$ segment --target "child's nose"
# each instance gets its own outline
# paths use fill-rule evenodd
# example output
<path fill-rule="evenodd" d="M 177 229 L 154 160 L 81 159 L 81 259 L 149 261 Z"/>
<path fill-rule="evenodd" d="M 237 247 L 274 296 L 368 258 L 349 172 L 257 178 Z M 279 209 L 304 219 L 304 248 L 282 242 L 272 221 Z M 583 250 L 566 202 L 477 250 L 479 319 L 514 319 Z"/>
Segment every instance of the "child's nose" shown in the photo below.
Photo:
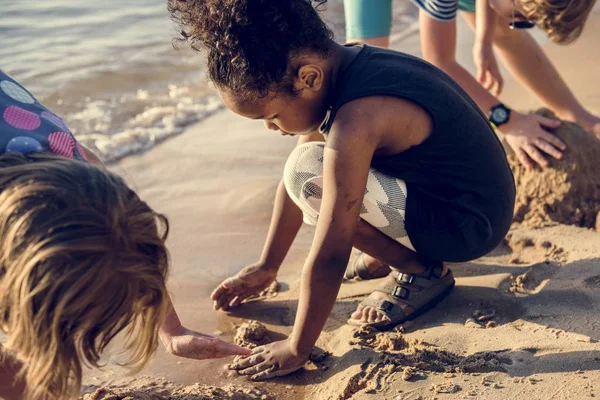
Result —
<path fill-rule="evenodd" d="M 269 121 L 265 120 L 264 123 L 266 128 L 270 130 L 279 131 L 279 127 L 274 123 L 271 121 Z"/>

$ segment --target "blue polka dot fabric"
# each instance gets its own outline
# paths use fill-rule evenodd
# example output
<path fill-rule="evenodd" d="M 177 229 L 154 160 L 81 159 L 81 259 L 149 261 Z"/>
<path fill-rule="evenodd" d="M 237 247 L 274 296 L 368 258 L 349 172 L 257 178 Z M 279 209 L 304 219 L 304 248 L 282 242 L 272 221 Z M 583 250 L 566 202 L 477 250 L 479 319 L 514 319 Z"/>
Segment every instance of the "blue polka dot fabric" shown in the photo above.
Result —
<path fill-rule="evenodd" d="M 0 154 L 8 152 L 17 152 L 25 154 L 35 152 L 50 152 L 69 158 L 87 161 L 84 150 L 61 119 L 40 103 L 23 87 L 0 69 Z"/>

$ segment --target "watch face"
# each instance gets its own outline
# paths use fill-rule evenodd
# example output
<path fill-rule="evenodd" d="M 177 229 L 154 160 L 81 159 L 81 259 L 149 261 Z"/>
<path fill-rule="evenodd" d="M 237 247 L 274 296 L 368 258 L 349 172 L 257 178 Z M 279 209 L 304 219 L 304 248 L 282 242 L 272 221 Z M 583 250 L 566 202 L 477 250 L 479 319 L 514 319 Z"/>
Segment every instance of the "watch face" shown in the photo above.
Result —
<path fill-rule="evenodd" d="M 493 110 L 492 114 L 492 118 L 493 122 L 497 123 L 501 123 L 505 122 L 508 116 L 507 111 L 503 108 L 497 108 Z"/>

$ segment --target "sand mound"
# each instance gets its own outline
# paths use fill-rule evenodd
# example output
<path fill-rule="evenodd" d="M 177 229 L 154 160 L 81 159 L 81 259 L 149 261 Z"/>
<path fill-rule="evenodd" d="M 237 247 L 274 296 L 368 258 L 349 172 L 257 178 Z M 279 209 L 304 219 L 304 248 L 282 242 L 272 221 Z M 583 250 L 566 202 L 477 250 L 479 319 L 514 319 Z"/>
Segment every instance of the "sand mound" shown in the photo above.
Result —
<path fill-rule="evenodd" d="M 266 344 L 272 341 L 269 336 L 267 328 L 262 324 L 256 321 L 248 321 L 238 327 L 234 339 L 234 344 L 252 349 L 258 346 Z"/>
<path fill-rule="evenodd" d="M 553 225 L 558 223 L 573 225 L 600 230 L 600 163 L 600 141 L 574 123 L 564 122 L 553 133 L 566 143 L 568 148 L 562 161 L 547 157 L 550 162 L 550 168 L 528 170 L 521 165 L 515 154 L 509 154 L 508 159 L 515 178 L 517 194 L 514 217 L 514 221 L 524 227 L 539 227 Z M 536 113 L 549 117 L 555 117 L 547 110 L 540 110 Z"/>
<path fill-rule="evenodd" d="M 196 400 L 271 400 L 274 398 L 262 390 L 257 389 L 253 387 L 238 387 L 230 386 L 221 388 L 213 386 L 196 384 L 184 387 L 160 378 L 137 378 L 134 382 L 130 382 L 120 386 L 98 388 L 94 392 L 83 395 L 80 399 L 85 400 Z"/>

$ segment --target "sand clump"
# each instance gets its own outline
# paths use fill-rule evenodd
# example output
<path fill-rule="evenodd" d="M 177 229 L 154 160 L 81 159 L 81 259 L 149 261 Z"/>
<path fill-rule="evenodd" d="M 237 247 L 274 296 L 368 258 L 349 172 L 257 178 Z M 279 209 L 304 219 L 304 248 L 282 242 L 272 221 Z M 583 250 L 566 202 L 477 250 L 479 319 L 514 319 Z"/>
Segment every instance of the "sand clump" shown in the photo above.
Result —
<path fill-rule="evenodd" d="M 357 329 L 354 333 L 354 344 L 372 349 L 381 354 L 385 364 L 395 365 L 400 368 L 412 367 L 421 371 L 448 373 L 505 371 L 504 365 L 513 363 L 508 357 L 503 357 L 500 352 L 483 352 L 465 356 L 458 355 L 428 343 L 418 340 L 407 338 L 399 331 L 381 332 L 367 326 Z"/>
<path fill-rule="evenodd" d="M 267 328 L 262 324 L 256 321 L 247 321 L 238 327 L 234 339 L 234 343 L 240 346 L 252 349 L 256 347 L 270 343 L 272 341 L 269 336 Z"/>
<path fill-rule="evenodd" d="M 556 160 L 549 156 L 545 157 L 551 162 L 549 168 L 527 170 L 519 161 L 514 153 L 508 154 L 508 160 L 514 175 L 517 191 L 514 216 L 515 223 L 523 227 L 540 227 L 561 224 L 575 225 L 600 231 L 600 175 L 598 171 L 598 160 L 600 160 L 600 141 L 576 124 L 563 121 L 560 127 L 551 132 L 568 145 L 562 160 Z M 550 111 L 542 109 L 535 112 L 546 117 L 555 118 Z"/>
<path fill-rule="evenodd" d="M 272 400 L 275 398 L 263 390 L 258 389 L 254 387 L 238 387 L 232 386 L 222 387 L 218 387 L 207 385 L 196 384 L 188 386 L 181 386 L 161 378 L 142 377 L 121 385 L 97 388 L 91 393 L 84 394 L 79 400 Z"/>
<path fill-rule="evenodd" d="M 339 400 L 351 399 L 358 392 L 372 393 L 381 391 L 383 387 L 394 374 L 399 373 L 401 378 L 406 381 L 413 381 L 425 379 L 429 373 L 441 373 L 449 377 L 464 373 L 479 373 L 497 371 L 506 372 L 505 365 L 512 364 L 510 358 L 503 356 L 501 352 L 481 352 L 466 356 L 458 355 L 446 350 L 419 340 L 408 338 L 403 335 L 402 328 L 387 332 L 380 332 L 370 326 L 363 326 L 354 331 L 350 344 L 371 350 L 380 355 L 376 357 L 372 356 L 362 364 L 359 372 L 350 378 Z M 452 393 L 461 389 L 456 385 L 450 383 L 439 387 L 439 393 Z M 489 322 L 491 312 L 479 312 L 482 322 Z"/>
<path fill-rule="evenodd" d="M 494 328 L 499 325 L 492 319 L 496 316 L 496 311 L 492 309 L 486 310 L 476 310 L 473 312 L 471 317 L 466 320 L 465 326 L 471 328 Z"/>

